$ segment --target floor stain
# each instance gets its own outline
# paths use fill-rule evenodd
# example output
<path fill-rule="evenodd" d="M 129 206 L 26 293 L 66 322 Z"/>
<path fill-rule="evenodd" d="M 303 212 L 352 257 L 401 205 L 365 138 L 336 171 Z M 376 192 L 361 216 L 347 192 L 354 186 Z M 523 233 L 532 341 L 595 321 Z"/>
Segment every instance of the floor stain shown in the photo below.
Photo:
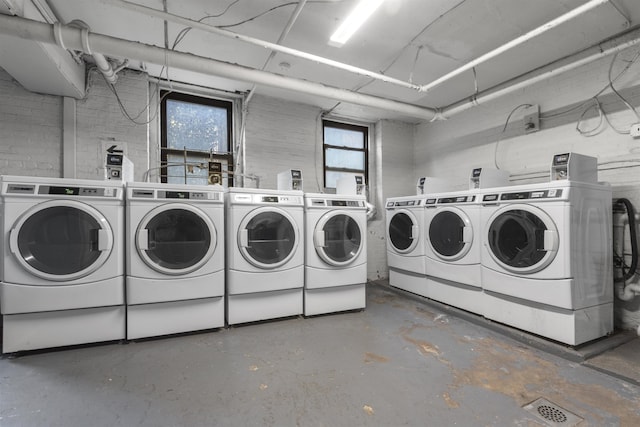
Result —
<path fill-rule="evenodd" d="M 389 362 L 390 359 L 384 356 L 383 356 L 368 352 L 366 352 L 364 356 L 364 363 L 372 363 L 376 362 L 381 363 Z"/>
<path fill-rule="evenodd" d="M 364 405 L 363 408 L 364 412 L 371 416 L 372 415 L 374 414 L 374 411 L 372 407 L 368 405 Z"/>
<path fill-rule="evenodd" d="M 455 380 L 450 386 L 451 392 L 466 385 L 481 387 L 511 397 L 521 406 L 525 405 L 541 397 L 545 398 L 583 418 L 588 415 L 602 424 L 606 420 L 602 414 L 611 414 L 618 417 L 622 426 L 637 426 L 640 421 L 640 399 L 630 400 L 609 389 L 597 384 L 572 383 L 558 372 L 558 366 L 547 360 L 540 358 L 530 349 L 514 346 L 488 338 L 475 341 L 474 362 L 470 368 L 462 370 L 451 369 Z"/>
<path fill-rule="evenodd" d="M 454 409 L 454 408 L 458 408 L 460 405 L 458 402 L 451 398 L 450 394 L 448 392 L 444 392 L 442 396 L 444 400 L 448 407 Z"/>
<path fill-rule="evenodd" d="M 441 362 L 447 365 L 450 365 L 450 362 L 442 357 L 439 348 L 435 345 L 429 342 L 411 337 L 411 333 L 416 329 L 423 328 L 427 328 L 426 326 L 417 324 L 415 324 L 410 327 L 404 327 L 400 329 L 400 334 L 405 341 L 415 346 L 419 353 L 424 356 L 432 356 Z"/>

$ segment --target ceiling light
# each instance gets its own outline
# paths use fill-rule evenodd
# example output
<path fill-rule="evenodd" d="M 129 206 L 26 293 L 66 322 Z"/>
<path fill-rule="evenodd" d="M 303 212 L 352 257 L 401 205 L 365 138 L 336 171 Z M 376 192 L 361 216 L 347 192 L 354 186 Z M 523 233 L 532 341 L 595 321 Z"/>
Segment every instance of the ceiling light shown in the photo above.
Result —
<path fill-rule="evenodd" d="M 377 8 L 381 5 L 384 0 L 360 0 L 360 1 L 345 20 L 331 37 L 329 44 L 339 47 L 346 43 L 351 36 L 355 33 Z"/>

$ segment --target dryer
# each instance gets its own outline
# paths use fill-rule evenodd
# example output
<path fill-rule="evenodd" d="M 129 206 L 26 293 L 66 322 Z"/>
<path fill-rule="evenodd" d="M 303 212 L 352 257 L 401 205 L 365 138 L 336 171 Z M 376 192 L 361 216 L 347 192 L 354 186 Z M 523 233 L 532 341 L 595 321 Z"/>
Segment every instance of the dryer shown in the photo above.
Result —
<path fill-rule="evenodd" d="M 427 297 L 477 314 L 483 314 L 484 302 L 481 281 L 480 248 L 480 206 L 477 192 L 469 190 L 457 192 L 440 194 L 425 201 L 426 259 Z"/>
<path fill-rule="evenodd" d="M 366 304 L 367 257 L 366 236 L 367 231 L 366 202 L 365 195 L 336 195 L 307 193 L 305 197 L 305 219 L 306 225 L 305 254 L 304 312 L 305 316 L 365 308 Z"/>
<path fill-rule="evenodd" d="M 486 317 L 566 344 L 577 345 L 603 336 L 613 331 L 612 217 L 611 208 L 612 194 L 610 185 L 561 181 L 553 181 L 548 183 L 525 185 L 487 191 L 482 197 L 481 219 L 483 230 L 481 254 L 482 280 L 487 302 Z"/>
<path fill-rule="evenodd" d="M 28 350 L 125 339 L 124 276 L 124 203 L 122 183 L 113 182 L 10 176 L 2 176 L 0 180 L 2 204 L 2 281 L 0 285 L 0 309 L 3 320 L 3 352 L 7 353 Z"/>
<path fill-rule="evenodd" d="M 127 254 L 126 273 L 127 319 L 127 339 L 133 339 L 225 327 L 224 305 L 225 279 L 224 256 L 224 190 L 218 186 L 161 184 L 157 183 L 128 183 L 126 189 L 126 240 Z"/>
<path fill-rule="evenodd" d="M 231 325 L 303 314 L 304 257 L 304 203 L 302 191 L 273 190 L 246 188 L 230 188 L 227 195 L 226 230 L 227 245 L 226 264 L 227 286 L 226 296 L 227 304 L 227 322 Z"/>

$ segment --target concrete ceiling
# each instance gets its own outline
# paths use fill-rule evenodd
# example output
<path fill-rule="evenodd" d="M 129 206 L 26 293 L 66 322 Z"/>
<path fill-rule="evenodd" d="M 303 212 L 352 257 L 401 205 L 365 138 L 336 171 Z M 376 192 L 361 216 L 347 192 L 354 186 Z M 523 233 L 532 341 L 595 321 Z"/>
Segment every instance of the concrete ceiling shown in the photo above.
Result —
<path fill-rule="evenodd" d="M 329 37 L 355 4 L 355 0 L 308 0 L 282 44 L 286 46 L 420 85 L 426 84 L 486 53 L 588 2 L 581 0 L 387 0 L 345 46 L 335 47 L 328 44 Z M 612 0 L 474 68 L 476 74 L 469 70 L 426 93 L 383 82 L 278 52 L 265 71 L 416 105 L 434 108 L 444 107 L 542 66 L 570 55 L 627 31 L 640 24 L 640 0 Z M 78 19 L 88 24 L 93 32 L 190 53 L 262 70 L 271 50 L 197 29 L 190 30 L 176 45 L 178 34 L 186 27 L 169 21 L 166 26 L 161 19 L 125 9 L 112 0 L 33 0 L 48 5 L 63 24 Z M 298 1 L 276 0 L 165 0 L 167 12 L 269 42 L 276 43 L 297 6 Z M 259 86 L 256 93 L 317 105 L 326 110 L 335 107 L 334 113 L 367 118 L 390 118 L 416 120 L 391 111 L 381 111 L 281 89 Z M 252 84 L 182 70 L 163 64 L 145 63 L 136 58 L 129 58 L 131 67 L 148 70 L 149 75 L 190 83 L 233 91 L 248 91 Z M 164 9 L 163 0 L 131 0 L 131 2 L 160 10 Z"/>

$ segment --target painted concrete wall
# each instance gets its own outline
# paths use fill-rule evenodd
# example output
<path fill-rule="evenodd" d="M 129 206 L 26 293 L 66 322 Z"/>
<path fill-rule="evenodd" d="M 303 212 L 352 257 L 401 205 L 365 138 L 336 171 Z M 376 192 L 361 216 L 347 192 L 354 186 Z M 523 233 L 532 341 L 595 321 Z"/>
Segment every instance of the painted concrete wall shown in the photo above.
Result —
<path fill-rule="evenodd" d="M 153 106 L 150 112 L 145 110 L 150 97 L 147 75 L 131 71 L 120 72 L 116 87 L 126 111 L 139 123 L 134 123 L 124 116 L 116 99 L 100 75 L 94 72 L 90 73 L 87 97 L 76 102 L 76 177 L 82 179 L 104 179 L 104 148 L 114 144 L 121 145 L 135 166 L 135 179 L 140 181 L 147 168 L 157 165 L 159 141 L 157 120 L 152 120 L 156 112 Z M 322 186 L 322 131 L 319 108 L 257 95 L 249 104 L 246 135 L 246 172 L 260 176 L 260 188 L 276 188 L 276 176 L 278 172 L 298 167 L 303 172 L 305 192 L 319 192 Z M 0 68 L 0 151 L 3 155 L 0 161 L 0 174 L 8 174 L 59 177 L 63 176 L 62 163 L 63 147 L 62 142 L 63 110 L 61 97 L 29 93 Z M 413 126 L 399 122 L 381 121 L 371 125 L 372 137 L 370 143 L 369 166 L 370 173 L 369 200 L 375 205 L 377 213 L 368 228 L 369 279 L 387 278 L 384 200 L 388 197 L 414 193 L 415 175 L 413 168 Z"/>
<path fill-rule="evenodd" d="M 618 97 L 607 90 L 599 97 L 612 125 L 604 123 L 601 131 L 590 137 L 581 136 L 575 128 L 585 108 L 595 103 L 588 100 L 608 85 L 608 73 L 612 58 L 610 57 L 575 71 L 535 85 L 488 104 L 476 107 L 442 122 L 420 124 L 416 129 L 415 149 L 416 169 L 425 170 L 434 175 L 451 179 L 459 189 L 468 189 L 468 176 L 473 167 L 496 167 L 510 171 L 512 183 L 528 183 L 548 181 L 552 157 L 554 153 L 576 152 L 597 157 L 599 162 L 599 179 L 613 184 L 614 197 L 628 197 L 640 210 L 640 140 L 615 132 L 612 126 L 619 130 L 627 130 L 632 123 L 640 122 L 640 118 L 626 107 Z M 541 113 L 541 131 L 525 135 L 520 111 L 515 112 L 506 131 L 502 132 L 507 117 L 512 110 L 523 103 L 539 104 Z M 634 106 L 640 105 L 640 64 L 636 63 L 614 85 Z M 616 325 L 625 328 L 635 328 L 640 322 L 640 296 L 629 302 L 615 301 Z M 593 109 L 588 111 L 580 125 L 581 130 L 595 129 L 600 121 Z M 616 76 L 636 52 L 625 52 L 619 56 L 613 66 L 612 75 Z M 585 102 L 589 102 L 569 113 L 565 112 Z"/>

